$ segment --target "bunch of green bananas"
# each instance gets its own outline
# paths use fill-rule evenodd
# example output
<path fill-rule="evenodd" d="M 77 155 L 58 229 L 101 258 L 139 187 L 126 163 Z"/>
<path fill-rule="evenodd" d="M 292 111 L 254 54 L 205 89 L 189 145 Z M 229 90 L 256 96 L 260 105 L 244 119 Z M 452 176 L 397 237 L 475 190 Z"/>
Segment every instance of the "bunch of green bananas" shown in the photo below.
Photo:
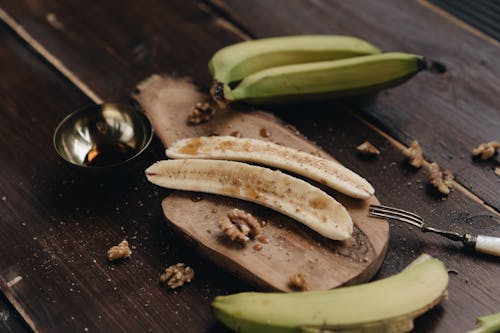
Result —
<path fill-rule="evenodd" d="M 367 42 L 354 37 L 330 35 L 301 35 L 253 40 L 231 45 L 216 52 L 209 63 L 209 69 L 214 79 L 211 93 L 217 101 L 223 103 L 242 101 L 258 104 L 341 97 L 371 92 L 395 86 L 407 80 L 427 65 L 422 56 L 403 53 L 382 53 L 379 49 Z"/>

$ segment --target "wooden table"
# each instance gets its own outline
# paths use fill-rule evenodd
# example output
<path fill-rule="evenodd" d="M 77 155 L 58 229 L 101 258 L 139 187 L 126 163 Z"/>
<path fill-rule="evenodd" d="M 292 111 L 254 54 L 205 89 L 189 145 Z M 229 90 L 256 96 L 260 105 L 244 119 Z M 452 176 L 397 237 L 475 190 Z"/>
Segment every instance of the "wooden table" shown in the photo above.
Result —
<path fill-rule="evenodd" d="M 11 332 L 149 332 L 224 332 L 211 314 L 210 303 L 214 296 L 253 289 L 249 286 L 201 259 L 188 245 L 177 239 L 161 214 L 160 203 L 165 193 L 147 182 L 141 169 L 125 177 L 100 179 L 84 176 L 62 163 L 52 147 L 51 136 L 59 120 L 77 108 L 104 100 L 126 101 L 138 82 L 153 73 L 171 73 L 190 76 L 203 87 L 210 85 L 207 62 L 216 49 L 245 39 L 287 34 L 328 33 L 355 35 L 368 40 L 384 49 L 419 53 L 440 61 L 448 70 L 443 74 L 422 73 L 402 86 L 380 94 L 375 100 L 343 103 L 345 111 L 334 113 L 304 105 L 304 111 L 280 115 L 350 168 L 364 175 L 374 186 L 382 203 L 413 210 L 438 227 L 499 235 L 500 179 L 493 171 L 499 164 L 498 156 L 486 162 L 473 160 L 469 151 L 479 143 L 500 138 L 499 88 L 500 84 L 500 44 L 423 1 L 334 1 L 198 0 L 92 1 L 4 0 L 0 2 L 0 74 L 0 291 L 0 331 Z M 447 240 L 392 223 L 389 253 L 376 279 L 395 274 L 423 251 L 439 258 L 455 273 L 450 273 L 449 299 L 416 321 L 416 332 L 463 332 L 475 326 L 475 317 L 500 311 L 500 261 L 496 258 L 470 254 Z M 456 172 L 455 190 L 445 199 L 427 185 L 425 172 L 407 167 L 401 149 L 415 138 L 422 144 L 426 159 Z M 167 265 L 185 261 L 197 271 L 194 282 L 173 293 L 158 284 L 158 275 Z M 126 237 L 135 248 L 129 261 L 111 266 L 105 259 L 106 249 Z M 355 152 L 355 146 L 367 139 L 382 150 L 379 160 L 361 159 Z M 163 156 L 162 146 L 155 141 L 144 162 L 144 167 Z"/>

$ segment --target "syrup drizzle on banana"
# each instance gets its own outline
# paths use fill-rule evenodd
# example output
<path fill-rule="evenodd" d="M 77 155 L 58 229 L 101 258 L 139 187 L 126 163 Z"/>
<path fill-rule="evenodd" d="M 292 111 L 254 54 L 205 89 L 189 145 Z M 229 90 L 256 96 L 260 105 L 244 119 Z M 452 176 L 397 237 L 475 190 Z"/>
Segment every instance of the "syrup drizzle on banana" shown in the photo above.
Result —
<path fill-rule="evenodd" d="M 336 240 L 344 240 L 351 237 L 353 230 L 353 223 L 350 216 L 344 206 L 320 189 L 304 181 L 281 172 L 240 162 L 216 160 L 196 159 L 183 159 L 181 160 L 169 160 L 156 162 L 146 170 L 146 175 L 149 181 L 159 186 L 172 189 L 203 192 L 227 196 L 257 203 L 282 213 L 302 223 L 325 237 Z"/>
<path fill-rule="evenodd" d="M 348 196 L 361 199 L 367 199 L 374 194 L 374 188 L 363 178 L 354 172 L 336 162 L 291 148 L 262 140 L 246 138 L 238 138 L 230 136 L 215 136 L 211 137 L 198 137 L 179 140 L 170 146 L 166 152 L 167 156 L 174 159 L 197 158 L 205 159 L 228 160 L 256 163 L 289 171 L 323 184 Z"/>

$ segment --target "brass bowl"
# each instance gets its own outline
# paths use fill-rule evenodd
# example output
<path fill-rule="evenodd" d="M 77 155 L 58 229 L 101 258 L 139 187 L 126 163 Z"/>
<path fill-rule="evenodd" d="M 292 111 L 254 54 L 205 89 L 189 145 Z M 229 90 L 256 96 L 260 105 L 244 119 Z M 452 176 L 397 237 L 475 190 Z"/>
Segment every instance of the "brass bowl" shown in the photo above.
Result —
<path fill-rule="evenodd" d="M 63 119 L 56 129 L 53 138 L 53 143 L 56 151 L 66 161 L 79 168 L 98 171 L 107 170 L 127 164 L 144 152 L 152 140 L 153 132 L 151 125 L 145 115 L 129 106 L 111 103 L 105 103 L 87 107 L 74 112 Z"/>

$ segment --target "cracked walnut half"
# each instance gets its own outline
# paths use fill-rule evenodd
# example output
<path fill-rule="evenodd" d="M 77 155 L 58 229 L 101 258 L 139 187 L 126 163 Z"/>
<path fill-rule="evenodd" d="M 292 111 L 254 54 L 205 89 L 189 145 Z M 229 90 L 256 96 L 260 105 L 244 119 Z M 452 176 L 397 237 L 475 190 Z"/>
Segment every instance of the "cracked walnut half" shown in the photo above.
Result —
<path fill-rule="evenodd" d="M 107 253 L 107 257 L 109 261 L 114 261 L 120 259 L 129 257 L 132 253 L 131 249 L 129 248 L 129 244 L 127 240 L 124 240 L 121 242 L 116 246 L 111 247 L 108 251 Z"/>
<path fill-rule="evenodd" d="M 486 160 L 494 156 L 495 153 L 497 149 L 500 149 L 500 142 L 496 141 L 490 141 L 492 142 L 484 143 L 480 144 L 479 146 L 473 149 L 472 154 L 475 156 L 480 156 L 481 160 Z"/>
<path fill-rule="evenodd" d="M 211 106 L 208 102 L 198 102 L 190 113 L 187 118 L 187 123 L 190 125 L 197 125 L 208 121 L 215 113 L 215 108 Z"/>
<path fill-rule="evenodd" d="M 438 164 L 434 162 L 435 163 L 426 164 L 426 166 L 428 173 L 429 180 L 434 187 L 441 193 L 447 195 L 450 193 L 450 189 L 452 188 L 453 182 L 454 177 L 452 172 L 448 169 L 441 171 Z"/>
<path fill-rule="evenodd" d="M 226 216 L 222 217 L 219 223 L 219 227 L 225 234 L 229 236 L 232 241 L 237 241 L 243 243 L 249 241 L 251 237 L 253 237 L 259 234 L 261 228 L 260 224 L 256 218 L 250 214 L 242 210 L 238 209 L 233 209 L 228 212 Z"/>
<path fill-rule="evenodd" d="M 403 154 L 408 158 L 408 163 L 414 167 L 419 168 L 424 164 L 424 160 L 423 156 L 422 149 L 418 142 L 414 140 L 414 141 L 411 142 L 410 147 L 403 150 Z"/>
<path fill-rule="evenodd" d="M 177 263 L 166 268 L 163 274 L 160 275 L 160 282 L 167 284 L 169 288 L 174 289 L 180 287 L 186 283 L 191 282 L 194 277 L 194 271 L 191 267 L 187 266 L 183 263 Z"/>

